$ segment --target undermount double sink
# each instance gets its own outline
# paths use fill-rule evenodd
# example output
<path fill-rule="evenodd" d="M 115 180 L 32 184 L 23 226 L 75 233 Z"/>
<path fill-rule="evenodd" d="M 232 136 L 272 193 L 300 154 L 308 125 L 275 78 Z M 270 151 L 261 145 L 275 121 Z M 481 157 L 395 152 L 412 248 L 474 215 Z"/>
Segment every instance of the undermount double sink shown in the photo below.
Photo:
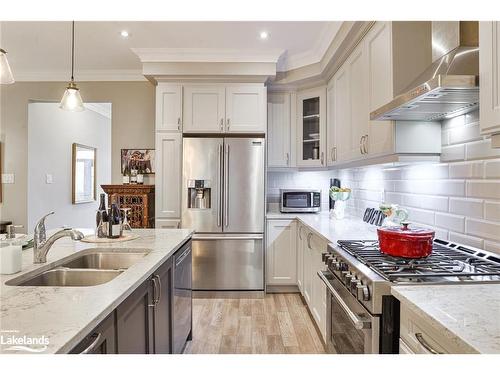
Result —
<path fill-rule="evenodd" d="M 95 286 L 109 282 L 130 267 L 135 264 L 148 254 L 150 250 L 134 249 L 104 249 L 97 248 L 87 250 L 82 254 L 78 256 L 72 256 L 64 258 L 55 263 L 51 268 L 41 272 L 34 272 L 8 281 L 5 285 L 16 286 L 56 286 L 64 287 Z"/>

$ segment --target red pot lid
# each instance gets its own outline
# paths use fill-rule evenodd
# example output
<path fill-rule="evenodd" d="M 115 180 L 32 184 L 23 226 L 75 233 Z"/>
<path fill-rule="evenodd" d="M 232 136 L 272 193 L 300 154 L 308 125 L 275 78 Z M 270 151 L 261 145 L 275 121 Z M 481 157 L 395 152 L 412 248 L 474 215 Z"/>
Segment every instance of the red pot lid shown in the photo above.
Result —
<path fill-rule="evenodd" d="M 409 228 L 409 223 L 402 223 L 402 225 L 400 226 L 385 227 L 379 228 L 376 230 L 388 235 L 402 236 L 415 237 L 423 237 L 434 236 L 435 231 L 426 228 L 414 226 Z"/>

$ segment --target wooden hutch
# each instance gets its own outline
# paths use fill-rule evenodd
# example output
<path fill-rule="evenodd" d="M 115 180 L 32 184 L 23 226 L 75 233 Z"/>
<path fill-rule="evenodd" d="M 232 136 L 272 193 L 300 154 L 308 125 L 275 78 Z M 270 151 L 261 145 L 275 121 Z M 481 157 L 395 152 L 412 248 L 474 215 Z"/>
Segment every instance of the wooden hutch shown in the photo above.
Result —
<path fill-rule="evenodd" d="M 154 228 L 155 216 L 154 210 L 155 206 L 154 198 L 155 198 L 155 185 L 130 184 L 128 185 L 120 184 L 122 185 L 101 185 L 101 187 L 108 196 L 108 206 L 115 199 L 117 199 L 120 208 L 131 208 L 128 214 L 128 219 L 132 228 Z"/>

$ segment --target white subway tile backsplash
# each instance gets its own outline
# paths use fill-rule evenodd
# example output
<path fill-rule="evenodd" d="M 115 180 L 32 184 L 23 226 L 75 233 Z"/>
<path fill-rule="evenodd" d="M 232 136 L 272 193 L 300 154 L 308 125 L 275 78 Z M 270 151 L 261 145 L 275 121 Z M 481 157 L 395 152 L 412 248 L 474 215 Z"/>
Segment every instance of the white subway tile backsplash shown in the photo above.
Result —
<path fill-rule="evenodd" d="M 423 224 L 432 225 L 432 227 L 435 223 L 435 213 L 432 211 L 413 208 L 408 208 L 407 206 L 408 215 L 409 213 L 409 218 L 408 218 L 410 222 L 415 222 Z"/>
<path fill-rule="evenodd" d="M 454 163 L 449 165 L 449 178 L 483 178 L 483 171 L 484 167 L 482 161 L 474 161 L 472 162 L 466 162 Z"/>
<path fill-rule="evenodd" d="M 442 123 L 442 127 L 445 129 L 457 128 L 458 127 L 460 128 L 465 126 L 466 122 L 464 121 L 466 120 L 465 116 L 458 116 L 453 118 L 444 120 Z"/>
<path fill-rule="evenodd" d="M 465 230 L 467 234 L 475 235 L 482 238 L 489 239 L 497 241 L 500 241 L 500 223 L 476 219 L 471 219 L 467 218 L 466 221 L 466 226 Z"/>
<path fill-rule="evenodd" d="M 488 220 L 496 221 L 500 221 L 500 202 L 489 201 L 485 201 L 484 206 L 484 218 Z"/>
<path fill-rule="evenodd" d="M 398 192 L 421 194 L 435 195 L 458 196 L 465 196 L 465 181 L 459 180 L 403 180 L 395 182 L 395 190 Z"/>
<path fill-rule="evenodd" d="M 479 122 L 480 117 L 479 116 L 479 111 L 474 111 L 465 115 L 465 124 L 471 124 Z"/>
<path fill-rule="evenodd" d="M 465 217 L 461 216 L 443 213 L 435 213 L 435 225 L 439 227 L 445 228 L 451 231 L 460 232 L 464 232 L 465 226 Z"/>
<path fill-rule="evenodd" d="M 448 211 L 448 197 L 440 196 L 433 196 L 410 194 L 403 195 L 402 204 L 405 206 L 428 209 L 439 211 Z"/>
<path fill-rule="evenodd" d="M 492 148 L 490 139 L 485 139 L 487 140 L 483 140 L 475 142 L 471 142 L 466 144 L 466 160 L 483 159 L 489 158 L 500 157 L 500 149 Z"/>
<path fill-rule="evenodd" d="M 479 124 L 475 124 L 477 125 L 466 126 L 454 128 L 448 130 L 449 134 L 449 143 L 452 144 L 463 143 L 482 139 L 482 136 L 480 134 Z"/>
<path fill-rule="evenodd" d="M 467 181 L 466 193 L 468 197 L 500 199 L 500 180 L 495 181 L 487 180 L 481 181 L 483 180 L 473 180 L 471 181 Z"/>
<path fill-rule="evenodd" d="M 477 199 L 457 198 L 451 197 L 449 200 L 449 212 L 475 218 L 483 218 L 483 200 Z"/>
<path fill-rule="evenodd" d="M 495 253 L 500 255 L 500 243 L 497 242 L 487 241 L 488 240 L 484 241 L 484 249 Z"/>
<path fill-rule="evenodd" d="M 500 159 L 496 159 L 494 160 L 485 161 L 484 163 L 485 167 L 484 168 L 484 177 L 487 178 L 500 178 Z"/>
<path fill-rule="evenodd" d="M 327 210 L 329 179 L 340 178 L 344 187 L 351 187 L 353 191 L 352 199 L 347 202 L 347 212 L 361 217 L 365 209 L 371 207 L 378 208 L 380 201 L 397 204 L 409 210 L 411 222 L 435 230 L 437 238 L 455 242 L 500 253 L 500 150 L 492 149 L 489 140 L 485 140 L 478 134 L 479 112 L 475 112 L 442 122 L 443 145 L 441 158 L 442 164 L 428 164 L 393 166 L 378 166 L 365 168 L 310 172 L 268 173 L 268 202 L 277 202 L 279 188 L 288 187 L 315 187 L 323 190 L 322 207 Z"/>
<path fill-rule="evenodd" d="M 484 246 L 484 240 L 480 238 L 453 232 L 449 232 L 449 241 L 478 248 L 482 249 Z"/>
<path fill-rule="evenodd" d="M 450 146 L 442 147 L 441 154 L 441 161 L 444 162 L 458 161 L 465 160 L 465 145 L 463 144 L 461 145 L 454 145 Z"/>

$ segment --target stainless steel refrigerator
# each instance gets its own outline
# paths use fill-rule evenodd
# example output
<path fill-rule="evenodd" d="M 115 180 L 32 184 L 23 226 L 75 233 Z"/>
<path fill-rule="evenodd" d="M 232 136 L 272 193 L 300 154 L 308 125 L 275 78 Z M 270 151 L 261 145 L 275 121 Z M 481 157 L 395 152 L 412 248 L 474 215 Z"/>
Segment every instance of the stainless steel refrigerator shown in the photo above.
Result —
<path fill-rule="evenodd" d="M 193 238 L 193 290 L 235 291 L 264 289 L 264 259 L 263 244 L 265 199 L 264 192 L 265 139 L 261 138 L 205 137 L 184 137 L 183 142 L 182 222 L 182 228 L 193 228 L 196 232 Z"/>

